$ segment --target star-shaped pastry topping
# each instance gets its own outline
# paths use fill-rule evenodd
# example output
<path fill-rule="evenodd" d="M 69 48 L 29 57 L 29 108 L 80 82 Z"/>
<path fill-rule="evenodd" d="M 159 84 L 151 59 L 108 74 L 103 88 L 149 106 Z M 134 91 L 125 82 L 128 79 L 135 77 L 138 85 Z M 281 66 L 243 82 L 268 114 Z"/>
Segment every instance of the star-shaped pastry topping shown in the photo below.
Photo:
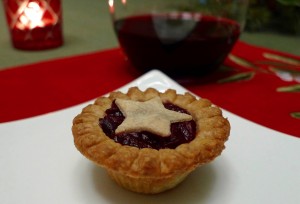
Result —
<path fill-rule="evenodd" d="M 169 110 L 165 108 L 160 98 L 156 97 L 144 102 L 121 99 L 116 99 L 115 103 L 119 108 L 125 117 L 125 119 L 118 127 L 115 132 L 116 134 L 124 132 L 134 132 L 147 131 L 160 136 L 165 137 L 170 136 L 171 132 L 170 127 L 171 123 L 188 121 L 192 120 L 192 116 L 184 113 L 180 113 L 175 111 Z"/>

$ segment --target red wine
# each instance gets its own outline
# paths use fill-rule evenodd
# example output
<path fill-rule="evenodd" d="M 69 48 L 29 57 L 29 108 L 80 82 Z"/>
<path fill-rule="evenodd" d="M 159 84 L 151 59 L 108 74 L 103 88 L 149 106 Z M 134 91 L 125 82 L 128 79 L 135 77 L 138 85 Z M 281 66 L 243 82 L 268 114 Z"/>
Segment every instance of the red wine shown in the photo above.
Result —
<path fill-rule="evenodd" d="M 238 38 L 240 34 L 240 27 L 238 23 L 232 20 L 210 16 L 204 16 L 199 14 L 181 13 L 180 14 L 156 15 L 149 15 L 133 16 L 122 19 L 115 22 L 115 29 L 118 36 L 119 42 L 122 48 L 133 65 L 135 67 L 143 72 L 153 69 L 159 69 L 173 76 L 192 75 L 200 75 L 217 69 L 222 63 Z"/>

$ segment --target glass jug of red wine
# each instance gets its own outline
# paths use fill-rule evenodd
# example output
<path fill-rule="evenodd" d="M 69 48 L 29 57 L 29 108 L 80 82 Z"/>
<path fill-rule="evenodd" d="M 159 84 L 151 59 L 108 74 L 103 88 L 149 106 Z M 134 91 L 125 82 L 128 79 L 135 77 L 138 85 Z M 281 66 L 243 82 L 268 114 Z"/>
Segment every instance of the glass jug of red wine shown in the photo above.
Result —
<path fill-rule="evenodd" d="M 218 69 L 229 53 L 242 32 L 245 23 L 248 4 L 248 0 L 108 0 L 109 7 L 115 31 L 120 45 L 123 51 L 133 66 L 142 73 L 154 69 L 158 69 L 172 77 L 198 76 L 202 76 Z"/>

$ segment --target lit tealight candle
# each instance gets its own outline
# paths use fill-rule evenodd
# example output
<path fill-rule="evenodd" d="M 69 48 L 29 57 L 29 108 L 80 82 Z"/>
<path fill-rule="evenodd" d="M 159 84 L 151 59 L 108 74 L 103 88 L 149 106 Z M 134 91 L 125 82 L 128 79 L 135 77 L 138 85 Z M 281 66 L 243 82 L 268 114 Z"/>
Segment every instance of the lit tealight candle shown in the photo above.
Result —
<path fill-rule="evenodd" d="M 36 2 L 29 2 L 26 6 L 26 2 L 25 5 L 24 11 L 20 10 L 19 22 L 20 21 L 16 26 L 21 29 L 27 28 L 32 29 L 36 27 L 43 27 L 45 23 L 43 22 L 42 18 L 44 13 L 44 9 L 40 7 L 38 3 Z"/>
<path fill-rule="evenodd" d="M 5 0 L 4 3 L 7 19 L 11 34 L 13 46 L 18 49 L 33 50 L 38 50 L 52 48 L 60 46 L 63 44 L 62 31 L 62 26 L 61 19 L 62 17 L 60 0 Z"/>

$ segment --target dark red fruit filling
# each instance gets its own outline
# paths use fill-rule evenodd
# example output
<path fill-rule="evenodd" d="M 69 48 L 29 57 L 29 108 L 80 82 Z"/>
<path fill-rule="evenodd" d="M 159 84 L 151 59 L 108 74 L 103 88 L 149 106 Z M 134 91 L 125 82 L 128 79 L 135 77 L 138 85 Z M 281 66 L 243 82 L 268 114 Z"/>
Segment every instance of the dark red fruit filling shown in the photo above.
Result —
<path fill-rule="evenodd" d="M 141 148 L 146 148 L 161 149 L 168 148 L 173 149 L 177 147 L 178 145 L 192 141 L 195 138 L 196 126 L 195 122 L 193 120 L 184 122 L 172 123 L 171 126 L 171 135 L 168 137 L 162 137 L 145 131 L 139 132 L 125 133 L 119 134 L 115 134 L 115 131 L 125 118 L 122 113 L 113 101 L 112 107 L 106 111 L 106 116 L 102 119 L 99 120 L 99 124 L 103 130 L 105 134 L 115 141 L 123 145 L 127 145 L 136 147 Z M 175 105 L 170 103 L 163 104 L 166 109 L 189 114 L 187 111 Z"/>

